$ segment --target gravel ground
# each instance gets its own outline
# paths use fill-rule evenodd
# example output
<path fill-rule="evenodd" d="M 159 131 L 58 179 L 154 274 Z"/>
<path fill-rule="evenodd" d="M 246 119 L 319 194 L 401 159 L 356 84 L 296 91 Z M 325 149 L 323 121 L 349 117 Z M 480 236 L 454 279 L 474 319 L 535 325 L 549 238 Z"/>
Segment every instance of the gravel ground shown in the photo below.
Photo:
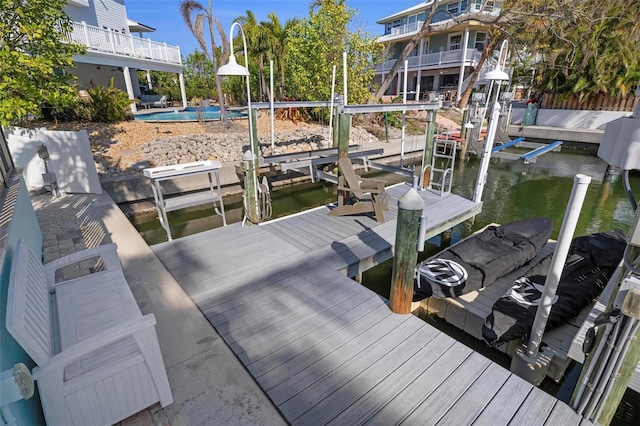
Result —
<path fill-rule="evenodd" d="M 77 122 L 56 124 L 50 123 L 34 123 L 35 126 L 45 126 L 51 130 L 87 130 L 93 153 L 98 164 L 98 168 L 104 170 L 117 170 L 121 175 L 140 169 L 140 165 L 145 163 L 143 148 L 162 139 L 174 139 L 178 137 L 198 135 L 220 136 L 220 134 L 227 134 L 246 135 L 248 131 L 248 121 L 244 120 L 231 121 L 231 126 L 227 128 L 221 126 L 219 122 L 210 122 L 202 124 L 197 122 L 154 123 L 139 121 L 128 121 L 113 123 L 81 123 Z M 275 120 L 275 131 L 277 139 L 288 140 L 287 135 L 294 136 L 316 134 L 327 134 L 327 126 L 298 121 L 296 124 L 289 120 Z M 263 113 L 258 119 L 257 128 L 260 141 L 265 144 L 270 138 L 270 120 L 268 114 Z M 459 124 L 439 113 L 437 119 L 438 123 L 446 127 L 460 128 Z M 366 138 L 359 133 L 366 133 L 362 128 L 353 133 L 358 135 L 356 143 L 366 143 Z M 400 137 L 400 129 L 394 129 L 389 137 L 396 138 Z M 230 161 L 229 157 L 218 156 L 220 161 Z M 300 149 L 309 149 L 304 146 Z M 238 158 L 242 152 L 238 152 Z M 235 146 L 231 149 L 237 150 Z"/>

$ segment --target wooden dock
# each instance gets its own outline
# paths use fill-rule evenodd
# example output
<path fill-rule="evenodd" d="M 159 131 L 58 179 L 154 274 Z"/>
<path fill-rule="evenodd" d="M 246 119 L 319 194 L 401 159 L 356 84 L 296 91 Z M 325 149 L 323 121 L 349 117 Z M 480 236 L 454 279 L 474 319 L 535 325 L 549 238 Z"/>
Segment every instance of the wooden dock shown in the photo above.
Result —
<path fill-rule="evenodd" d="M 398 197 L 408 189 L 405 184 L 388 189 L 393 198 L 384 225 L 368 217 L 329 217 L 324 207 L 258 226 L 241 227 L 238 223 L 152 247 L 154 251 L 210 321 L 289 423 L 298 425 L 345 424 L 516 424 L 584 424 L 581 418 L 565 404 L 533 386 L 412 315 L 393 314 L 378 295 L 343 275 L 353 275 L 390 256 L 395 230 L 395 207 Z M 481 206 L 452 195 L 429 201 L 429 222 L 432 235 L 463 220 Z M 435 194 L 421 193 L 425 199 Z"/>

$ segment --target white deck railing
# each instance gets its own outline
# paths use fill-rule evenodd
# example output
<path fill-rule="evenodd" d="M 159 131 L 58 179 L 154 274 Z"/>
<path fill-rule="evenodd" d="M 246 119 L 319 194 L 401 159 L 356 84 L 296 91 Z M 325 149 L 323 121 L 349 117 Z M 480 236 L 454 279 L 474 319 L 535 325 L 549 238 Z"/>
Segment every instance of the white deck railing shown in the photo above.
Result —
<path fill-rule="evenodd" d="M 409 69 L 414 69 L 435 66 L 444 66 L 449 67 L 462 65 L 462 58 L 463 50 L 459 49 L 455 50 L 444 51 L 423 55 L 407 57 Z M 481 57 L 481 53 L 475 49 L 467 49 L 465 63 L 472 66 L 476 65 Z M 396 61 L 395 59 L 391 59 L 375 67 L 376 73 L 382 73 L 388 71 L 392 68 Z"/>
<path fill-rule="evenodd" d="M 151 40 L 133 36 L 129 34 L 123 34 L 89 25 L 84 22 L 73 22 L 73 30 L 70 37 L 72 41 L 78 44 L 85 45 L 89 51 L 95 51 L 116 54 L 175 64 L 182 64 L 180 50 L 178 46 L 171 46 L 164 43 L 156 42 Z"/>

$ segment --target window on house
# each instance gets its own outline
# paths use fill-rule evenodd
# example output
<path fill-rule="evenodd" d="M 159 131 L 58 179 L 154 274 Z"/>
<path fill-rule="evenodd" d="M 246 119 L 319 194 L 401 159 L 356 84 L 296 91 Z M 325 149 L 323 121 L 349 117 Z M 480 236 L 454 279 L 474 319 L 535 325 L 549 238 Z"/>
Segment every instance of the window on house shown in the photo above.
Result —
<path fill-rule="evenodd" d="M 484 11 L 489 12 L 493 11 L 495 7 L 495 1 L 493 0 L 486 0 L 485 2 L 485 6 Z"/>
<path fill-rule="evenodd" d="M 457 34 L 455 35 L 450 35 L 449 38 L 449 50 L 457 50 L 461 49 L 462 41 L 462 36 L 461 34 Z"/>
<path fill-rule="evenodd" d="M 425 38 L 423 41 L 423 47 L 422 54 L 425 55 L 429 53 L 429 48 L 430 40 L 429 38 Z"/>
<path fill-rule="evenodd" d="M 478 12 L 482 7 L 482 4 L 483 0 L 471 0 L 471 4 L 470 11 Z"/>
<path fill-rule="evenodd" d="M 454 2 L 447 5 L 447 10 L 449 14 L 454 15 L 458 13 L 459 9 L 459 4 L 458 2 Z"/>
<path fill-rule="evenodd" d="M 475 36 L 475 41 L 474 46 L 476 50 L 481 51 L 482 51 L 486 43 L 486 40 L 487 34 L 483 32 L 477 32 Z"/>
<path fill-rule="evenodd" d="M 467 0 L 461 0 L 460 3 L 460 12 L 463 12 L 467 10 L 468 3 Z"/>
<path fill-rule="evenodd" d="M 408 18 L 408 22 L 407 31 L 413 31 L 417 30 L 417 26 L 416 21 L 417 15 L 413 15 Z"/>

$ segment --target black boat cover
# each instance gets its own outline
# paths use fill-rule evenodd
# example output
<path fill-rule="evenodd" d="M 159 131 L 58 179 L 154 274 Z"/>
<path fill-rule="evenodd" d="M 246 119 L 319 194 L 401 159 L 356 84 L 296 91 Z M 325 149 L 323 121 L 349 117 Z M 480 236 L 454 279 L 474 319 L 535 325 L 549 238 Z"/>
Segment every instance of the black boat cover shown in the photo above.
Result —
<path fill-rule="evenodd" d="M 626 244 L 624 232 L 617 230 L 577 237 L 572 241 L 546 326 L 546 330 L 550 330 L 563 324 L 576 316 L 601 293 L 615 269 L 621 261 Z M 514 284 L 492 307 L 492 311 L 485 320 L 482 330 L 483 337 L 491 346 L 498 346 L 512 340 L 527 338 L 531 331 L 553 255 L 551 254 L 529 270 L 524 276 L 516 280 Z"/>
<path fill-rule="evenodd" d="M 413 302 L 429 297 L 439 298 L 454 297 L 488 286 L 499 278 L 524 265 L 537 255 L 550 237 L 553 225 L 550 218 L 534 218 L 499 226 L 490 226 L 482 232 L 463 241 L 418 264 L 415 274 Z"/>

